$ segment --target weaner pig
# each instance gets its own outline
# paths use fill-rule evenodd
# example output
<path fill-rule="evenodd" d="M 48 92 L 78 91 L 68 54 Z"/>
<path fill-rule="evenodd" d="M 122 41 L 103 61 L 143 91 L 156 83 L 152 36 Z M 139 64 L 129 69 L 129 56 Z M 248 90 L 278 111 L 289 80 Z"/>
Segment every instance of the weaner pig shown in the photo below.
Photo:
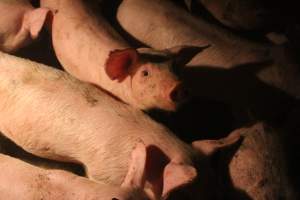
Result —
<path fill-rule="evenodd" d="M 268 48 L 264 45 L 248 41 L 231 33 L 200 18 L 195 17 L 183 9 L 174 4 L 171 0 L 124 0 L 120 5 L 117 12 L 117 17 L 118 21 L 123 28 L 134 37 L 152 47 L 159 49 L 169 48 L 173 46 L 184 45 L 204 46 L 211 45 L 211 46 L 193 59 L 188 65 L 199 65 L 223 68 L 231 68 L 237 65 L 265 60 L 268 55 Z"/>
<path fill-rule="evenodd" d="M 33 39 L 37 38 L 46 20 L 47 14 L 49 13 L 49 9 L 45 8 L 33 8 L 28 0 L 0 0 L 0 11 L 1 15 L 0 20 L 0 50 L 7 52 L 12 52 L 24 46 L 28 43 Z"/>
<path fill-rule="evenodd" d="M 243 128 L 235 131 L 246 132 L 243 142 L 236 150 L 229 152 L 222 152 L 219 156 L 221 162 L 217 164 L 220 171 L 220 180 L 223 184 L 224 195 L 225 199 L 247 199 L 260 200 L 279 199 L 292 200 L 299 199 L 297 196 L 297 191 L 291 180 L 288 162 L 288 157 L 285 151 L 285 142 L 284 137 L 288 138 L 285 133 L 284 135 L 279 131 L 263 123 L 258 123 L 248 128 Z"/>
<path fill-rule="evenodd" d="M 202 155 L 208 155 L 212 152 L 239 140 L 239 135 L 234 134 L 221 141 L 198 141 L 193 143 L 194 148 L 186 144 L 173 135 L 170 130 L 153 120 L 141 111 L 118 101 L 104 92 L 91 85 L 80 82 L 62 71 L 52 69 L 43 65 L 0 52 L 0 130 L 5 135 L 27 151 L 39 156 L 62 161 L 78 162 L 84 164 L 89 178 L 107 183 L 120 185 L 127 171 L 130 153 L 137 141 L 143 140 L 147 148 L 147 164 L 145 168 L 145 187 L 148 194 L 152 192 L 153 196 L 165 198 L 173 190 L 190 182 L 196 178 L 196 173 L 193 162 Z"/>
<path fill-rule="evenodd" d="M 173 68 L 179 65 L 184 65 L 185 63 L 176 63 L 176 58 L 181 59 L 181 48 L 177 48 L 175 53 L 172 49 L 161 51 L 154 51 L 153 49 L 143 48 L 138 50 L 131 48 L 105 20 L 100 16 L 96 16 L 82 0 L 41 0 L 41 6 L 49 8 L 53 10 L 53 14 L 51 26 L 53 45 L 58 59 L 66 70 L 81 80 L 93 83 L 108 91 L 125 102 L 135 107 L 146 110 L 153 108 L 158 108 L 168 110 L 175 110 L 177 106 L 184 98 L 185 92 L 182 88 L 181 82 L 173 71 Z"/>
<path fill-rule="evenodd" d="M 124 0 L 118 8 L 117 17 L 119 22 L 124 29 L 139 40 L 157 49 L 162 49 L 177 45 L 211 45 L 210 47 L 194 57 L 188 66 L 202 68 L 205 72 L 205 69 L 211 69 L 211 71 L 216 71 L 222 69 L 231 69 L 245 66 L 245 71 L 258 74 L 259 79 L 272 86 L 280 89 L 294 97 L 300 98 L 300 76 L 299 67 L 290 52 L 288 48 L 262 43 L 253 42 L 237 36 L 226 30 L 208 23 L 204 20 L 193 16 L 173 3 L 169 0 Z M 199 83 L 196 87 L 201 86 Z"/>
<path fill-rule="evenodd" d="M 0 199 L 5 196 L 5 200 L 53 200 L 73 200 L 78 199 L 83 200 L 145 200 L 149 199 L 143 191 L 143 173 L 146 161 L 146 151 L 145 146 L 141 143 L 136 146 L 132 153 L 132 157 L 127 174 L 121 186 L 116 186 L 98 183 L 62 170 L 48 170 L 37 167 L 12 157 L 0 153 Z"/>

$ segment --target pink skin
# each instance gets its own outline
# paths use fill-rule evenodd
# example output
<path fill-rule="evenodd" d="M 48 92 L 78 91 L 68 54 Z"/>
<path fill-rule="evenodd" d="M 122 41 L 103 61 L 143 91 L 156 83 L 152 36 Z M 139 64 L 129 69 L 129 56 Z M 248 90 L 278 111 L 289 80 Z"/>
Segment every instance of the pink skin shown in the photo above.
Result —
<path fill-rule="evenodd" d="M 139 141 L 143 140 L 147 153 L 147 162 L 144 173 L 144 189 L 151 198 L 166 198 L 172 191 L 193 181 L 196 177 L 193 159 L 209 155 L 216 150 L 236 142 L 240 136 L 231 137 L 225 142 L 215 144 L 210 142 L 214 146 L 208 151 L 204 151 L 195 143 L 193 148 L 180 140 L 168 129 L 150 118 L 141 111 L 116 100 L 109 95 L 91 85 L 80 82 L 62 71 L 52 69 L 43 65 L 2 53 L 0 53 L 0 96 L 1 100 L 0 109 L 0 130 L 6 136 L 27 151 L 39 156 L 62 161 L 70 161 L 84 164 L 88 178 L 110 184 L 121 185 L 128 170 L 131 151 Z"/>
<path fill-rule="evenodd" d="M 26 45 L 32 40 L 37 38 L 45 22 L 48 12 L 49 14 L 49 9 L 43 8 L 36 8 L 38 9 L 33 8 L 29 2 L 25 0 L 0 0 L 0 11 L 1 15 L 0 22 L 0 50 L 6 52 L 13 52 Z"/>
<path fill-rule="evenodd" d="M 1 170 L 0 175 L 0 196 L 5 198 L 7 200 L 57 200 L 55 199 L 64 200 L 76 199 L 93 200 L 110 200 L 114 199 L 123 200 L 146 200 L 150 199 L 143 190 L 143 175 L 146 155 L 145 146 L 142 144 L 138 144 L 132 152 L 132 157 L 127 174 L 121 186 L 116 186 L 98 183 L 62 170 L 47 170 L 33 166 L 22 161 L 0 153 L 0 166 Z M 9 184 L 7 184 L 7 180 L 11 180 Z"/>
<path fill-rule="evenodd" d="M 117 19 L 123 28 L 137 39 L 156 49 L 162 49 L 177 45 L 198 45 L 200 46 L 211 45 L 210 47 L 194 57 L 187 65 L 187 67 L 197 67 L 200 73 L 203 67 L 204 71 L 210 68 L 212 72 L 221 69 L 228 70 L 229 73 L 235 70 L 234 68 L 240 69 L 241 65 L 245 65 L 254 77 L 256 76 L 258 79 L 266 84 L 279 89 L 292 96 L 298 98 L 300 97 L 300 76 L 299 65 L 288 47 L 274 45 L 272 44 L 258 43 L 244 39 L 226 30 L 206 22 L 205 20 L 199 17 L 195 17 L 183 9 L 177 6 L 170 0 L 123 0 L 118 9 L 117 14 Z M 187 76 L 186 80 L 197 84 L 190 84 L 192 93 L 199 96 L 206 96 L 223 101 L 231 101 L 237 97 L 225 93 L 221 96 L 219 88 L 207 91 L 207 87 L 201 87 L 204 83 L 199 80 Z M 216 82 L 207 84 L 216 85 Z M 253 64 L 248 67 L 247 64 Z M 255 67 L 259 66 L 259 70 Z M 245 87 L 234 85 L 237 87 Z M 220 90 L 224 90 L 222 86 Z"/>
<path fill-rule="evenodd" d="M 228 199 L 239 199 L 238 195 L 231 188 L 235 188 L 246 193 L 249 199 L 282 199 L 291 200 L 298 199 L 297 194 L 299 190 L 294 187 L 295 185 L 291 182 L 291 178 L 288 174 L 290 168 L 287 165 L 287 158 L 284 146 L 285 142 L 282 138 L 284 137 L 288 138 L 291 136 L 286 136 L 288 133 L 260 122 L 248 127 L 235 130 L 237 132 L 244 133 L 244 139 L 239 148 L 232 152 L 222 152 L 220 155 L 219 169 L 219 174 L 229 180 L 228 181 L 222 180 L 223 184 L 226 187 L 224 189 L 227 194 Z M 231 186 L 226 186 L 229 181 Z M 225 165 L 222 163 L 226 163 L 226 168 L 223 168 Z"/>
<path fill-rule="evenodd" d="M 156 108 L 172 111 L 176 109 L 183 99 L 176 98 L 176 100 L 170 97 L 174 89 L 179 90 L 180 81 L 176 75 L 172 72 L 171 65 L 173 58 L 180 55 L 172 54 L 172 51 L 156 51 L 148 48 L 147 52 L 143 49 L 133 50 L 101 16 L 94 16 L 91 12 L 84 4 L 82 0 L 41 0 L 41 6 L 53 10 L 53 16 L 51 25 L 51 29 L 53 44 L 58 59 L 62 65 L 67 71 L 81 80 L 95 84 L 99 86 L 123 101 L 137 108 L 145 110 Z M 159 53 L 165 58 L 164 62 L 158 62 L 148 57 L 143 56 L 142 54 L 155 54 Z M 115 65 L 109 64 L 111 59 L 117 62 L 118 69 L 115 69 Z M 177 92 L 182 94 L 182 91 Z M 119 51 L 117 54 L 115 50 Z"/>
<path fill-rule="evenodd" d="M 123 28 L 134 37 L 144 43 L 156 49 L 162 49 L 180 45 L 191 45 L 202 46 L 211 45 L 211 47 L 200 54 L 196 55 L 188 65 L 195 66 L 205 66 L 223 68 L 227 69 L 242 64 L 255 62 L 267 59 L 266 53 L 268 53 L 268 45 L 263 45 L 241 38 L 226 30 L 207 22 L 203 18 L 193 16 L 185 10 L 177 6 L 170 0 L 123 0 L 118 9 L 117 16 L 118 21 Z"/>

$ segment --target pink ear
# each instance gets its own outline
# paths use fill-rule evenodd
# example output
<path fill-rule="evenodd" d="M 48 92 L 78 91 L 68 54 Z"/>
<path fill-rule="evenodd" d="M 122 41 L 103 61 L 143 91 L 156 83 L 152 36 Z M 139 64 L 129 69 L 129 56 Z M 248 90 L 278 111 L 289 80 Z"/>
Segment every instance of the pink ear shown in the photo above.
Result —
<path fill-rule="evenodd" d="M 39 8 L 35 9 L 26 13 L 24 18 L 26 25 L 30 32 L 31 36 L 32 40 L 33 39 L 37 38 L 42 28 L 46 22 L 47 16 L 51 11 L 49 9 L 45 8 Z"/>
<path fill-rule="evenodd" d="M 136 50 L 132 48 L 127 48 L 129 49 L 111 51 L 107 60 L 106 63 L 105 69 L 108 76 L 113 80 L 117 79 L 117 80 L 121 81 L 125 78 L 130 74 L 130 70 L 136 65 L 139 56 L 137 51 Z"/>
<path fill-rule="evenodd" d="M 131 187 L 140 188 L 144 186 L 145 180 L 145 176 L 146 158 L 147 156 L 146 149 L 145 145 L 141 142 L 139 142 L 136 146 L 132 152 L 131 157 L 131 162 L 130 160 L 128 171 L 126 176 L 122 184 L 122 187 Z"/>
<path fill-rule="evenodd" d="M 231 133 L 226 137 L 218 140 L 204 140 L 194 141 L 192 144 L 193 148 L 194 148 L 199 151 L 205 155 L 209 156 L 213 154 L 219 150 L 220 149 L 228 147 L 233 145 L 240 141 L 241 137 L 240 130 L 238 130 Z"/>
<path fill-rule="evenodd" d="M 163 183 L 163 190 L 162 195 L 163 199 L 166 199 L 169 194 L 173 191 L 190 183 L 196 178 L 197 174 L 196 170 L 195 168 L 191 166 L 178 164 L 170 162 L 166 167 L 165 166 L 163 177 L 164 182 Z"/>

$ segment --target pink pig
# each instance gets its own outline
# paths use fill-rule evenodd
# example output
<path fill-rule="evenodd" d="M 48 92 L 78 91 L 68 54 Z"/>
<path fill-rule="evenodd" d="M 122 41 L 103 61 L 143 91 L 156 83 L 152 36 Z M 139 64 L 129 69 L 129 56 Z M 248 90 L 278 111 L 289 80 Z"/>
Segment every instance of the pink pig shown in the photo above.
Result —
<path fill-rule="evenodd" d="M 0 153 L 0 200 L 3 196 L 7 200 L 57 200 L 71 200 L 75 199 L 94 200 L 145 200 L 150 199 L 142 189 L 143 181 L 143 173 L 146 161 L 146 150 L 144 145 L 140 143 L 133 150 L 129 167 L 127 174 L 121 186 L 116 186 L 98 183 L 62 170 L 47 170 L 39 168 L 17 159 Z"/>
<path fill-rule="evenodd" d="M 54 49 L 59 60 L 63 67 L 69 72 L 81 80 L 93 83 L 108 91 L 125 102 L 135 107 L 146 110 L 153 108 L 157 108 L 172 111 L 185 99 L 186 94 L 182 87 L 181 82 L 173 71 L 174 68 L 182 66 L 191 59 L 193 55 L 199 52 L 201 48 L 191 47 L 192 51 L 187 47 L 168 49 L 161 51 L 145 48 L 135 50 L 129 46 L 109 24 L 100 16 L 95 17 L 81 0 L 41 0 L 41 6 L 49 8 L 53 10 L 53 17 L 51 25 L 52 38 Z M 185 52 L 194 52 L 187 56 Z"/>
<path fill-rule="evenodd" d="M 202 18 L 193 16 L 170 0 L 124 0 L 118 8 L 117 15 L 118 21 L 123 28 L 134 37 L 140 41 L 156 49 L 162 49 L 177 45 L 197 45 L 201 46 L 210 45 L 211 47 L 198 54 L 188 63 L 188 67 L 195 67 L 199 69 L 214 71 L 218 70 L 217 68 L 224 70 L 240 70 L 243 66 L 247 66 L 243 71 L 251 70 L 253 73 L 259 80 L 292 96 L 298 98 L 300 97 L 300 75 L 299 66 L 297 58 L 288 46 L 280 46 L 269 43 L 257 42 L 241 37 L 223 28 L 207 22 L 202 16 Z M 216 83 L 210 83 L 209 95 L 216 91 L 215 98 L 221 101 L 223 97 L 229 94 L 225 92 L 223 96 L 218 89 L 211 89 Z M 203 91 L 207 88 L 201 89 L 201 79 L 193 78 L 199 83 L 195 85 L 194 91 L 198 95 L 205 96 Z M 187 81 L 192 80 L 192 77 L 187 77 Z M 258 71 L 254 66 L 260 66 Z M 219 90 L 225 90 L 221 86 Z M 240 86 L 245 87 L 242 83 Z M 232 98 L 231 94 L 228 98 Z"/>
<path fill-rule="evenodd" d="M 195 56 L 188 64 L 190 66 L 207 66 L 217 68 L 229 69 L 242 64 L 261 62 L 263 60 L 267 60 L 270 46 L 248 40 L 233 33 L 223 28 L 210 23 L 203 18 L 193 16 L 170 0 L 123 0 L 118 9 L 117 14 L 117 18 L 122 28 L 138 40 L 156 49 L 162 49 L 177 45 L 192 45 L 201 46 L 210 45 L 211 47 L 202 53 Z"/>
<path fill-rule="evenodd" d="M 47 14 L 49 13 L 49 9 L 45 8 L 40 8 L 34 9 L 31 5 L 28 0 L 0 0 L 0 11 L 1 15 L 0 22 L 0 50 L 7 52 L 12 52 L 24 46 L 32 40 L 37 38 L 46 20 Z"/>
<path fill-rule="evenodd" d="M 147 156 L 144 171 L 144 189 L 152 199 L 165 198 L 174 190 L 192 182 L 196 177 L 195 162 L 205 155 L 209 155 L 216 150 L 234 143 L 239 139 L 239 135 L 232 135 L 220 141 L 195 141 L 192 147 L 178 139 L 169 129 L 154 121 L 141 111 L 118 101 L 101 90 L 89 84 L 83 83 L 63 72 L 43 65 L 6 54 L 0 52 L 0 130 L 6 136 L 27 151 L 39 156 L 62 161 L 70 161 L 84 164 L 88 178 L 109 184 L 120 185 L 127 172 L 131 153 L 136 143 L 142 140 L 146 147 Z"/>

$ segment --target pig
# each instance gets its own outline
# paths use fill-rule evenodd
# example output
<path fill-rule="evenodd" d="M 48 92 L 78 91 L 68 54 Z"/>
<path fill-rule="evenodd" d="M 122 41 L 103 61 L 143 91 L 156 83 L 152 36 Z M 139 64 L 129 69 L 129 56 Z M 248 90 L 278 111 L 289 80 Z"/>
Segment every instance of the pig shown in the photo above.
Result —
<path fill-rule="evenodd" d="M 169 49 L 162 51 L 158 51 L 148 48 L 134 49 L 108 24 L 102 16 L 96 16 L 82 0 L 41 0 L 41 6 L 53 10 L 53 15 L 51 25 L 52 42 L 58 59 L 64 68 L 70 73 L 81 80 L 95 84 L 99 86 L 124 102 L 140 109 L 147 110 L 154 108 L 170 111 L 174 111 L 185 98 L 186 92 L 183 88 L 182 84 L 177 75 L 173 72 L 173 68 L 185 64 L 184 62 L 176 63 L 176 60 L 187 60 L 181 52 L 185 51 L 188 47 Z"/>
<path fill-rule="evenodd" d="M 78 199 L 93 200 L 145 200 L 149 199 L 142 189 L 144 166 L 146 162 L 146 150 L 144 145 L 141 143 L 136 145 L 135 149 L 132 152 L 129 168 L 126 176 L 121 186 L 108 185 L 103 183 L 98 183 L 62 170 L 44 169 L 40 168 L 17 159 L 0 153 L 0 166 L 1 170 L 0 175 L 0 198 L 4 197 L 7 200 L 53 200 L 57 199 L 64 200 Z"/>
<path fill-rule="evenodd" d="M 141 141 L 145 144 L 147 153 L 147 161 L 144 173 L 145 183 L 145 190 L 150 197 L 165 199 L 174 190 L 192 182 L 197 176 L 196 168 L 199 159 L 210 155 L 214 152 L 233 144 L 240 140 L 240 134 L 234 134 L 218 141 L 196 141 L 190 146 L 179 139 L 168 129 L 148 116 L 140 110 L 117 100 L 102 90 L 87 83 L 84 83 L 61 71 L 27 60 L 3 53 L 0 53 L 0 94 L 1 98 L 0 111 L 0 130 L 3 134 L 25 150 L 35 155 L 59 161 L 82 163 L 85 167 L 87 176 L 92 180 L 120 186 L 128 168 L 130 153 L 137 142 Z"/>
<path fill-rule="evenodd" d="M 1 15 L 0 22 L 0 50 L 6 52 L 14 52 L 28 44 L 32 40 L 37 38 L 43 26 L 46 22 L 47 15 L 49 14 L 49 9 L 45 8 L 33 8 L 28 0 L 0 0 L 0 11 Z"/>
<path fill-rule="evenodd" d="M 224 195 L 226 199 L 253 199 L 257 200 L 272 199 L 283 199 L 290 200 L 299 199 L 297 188 L 291 179 L 288 155 L 286 151 L 285 145 L 291 145 L 287 141 L 289 140 L 286 132 L 283 134 L 282 130 L 270 126 L 263 122 L 259 122 L 249 127 L 244 127 L 236 130 L 244 133 L 244 139 L 241 145 L 233 151 L 221 152 L 219 156 L 218 167 L 220 178 L 220 180 L 223 184 Z M 296 152 L 292 153 L 291 159 L 294 158 Z"/>
<path fill-rule="evenodd" d="M 190 66 L 198 65 L 207 66 L 218 68 L 229 69 L 242 64 L 253 63 L 269 59 L 269 45 L 265 45 L 260 43 L 249 41 L 215 25 L 208 23 L 203 19 L 192 15 L 169 0 L 155 0 L 151 1 L 143 0 L 124 0 L 119 6 L 117 10 L 117 19 L 122 28 L 138 40 L 156 49 L 164 49 L 179 45 L 184 45 L 205 46 L 210 45 L 210 48 L 208 48 L 200 54 L 196 55 L 188 64 Z"/>
<path fill-rule="evenodd" d="M 204 73 L 209 70 L 212 72 L 224 71 L 224 73 L 236 72 L 244 69 L 246 73 L 250 72 L 251 76 L 255 76 L 258 80 L 291 96 L 300 99 L 300 79 L 299 64 L 292 54 L 288 44 L 278 46 L 271 43 L 254 42 L 240 37 L 220 27 L 208 23 L 203 19 L 195 17 L 191 15 L 168 0 L 154 0 L 150 1 L 144 0 L 124 0 L 119 6 L 117 12 L 117 17 L 118 21 L 123 28 L 134 37 L 139 40 L 154 48 L 159 49 L 167 48 L 176 45 L 210 45 L 210 47 L 194 57 L 187 65 L 186 71 L 192 71 L 192 76 L 196 70 L 201 72 L 201 68 Z M 196 77 L 196 81 L 201 82 L 193 86 L 196 88 L 191 90 L 195 95 L 206 96 L 200 88 L 202 86 L 207 87 L 208 84 L 201 84 L 202 78 Z M 222 101 L 220 93 L 224 91 L 224 82 L 220 90 L 210 90 L 209 93 L 216 91 L 218 92 L 212 97 Z M 214 82 L 209 84 L 213 87 L 218 85 Z M 184 74 L 187 81 L 192 79 Z M 241 87 L 241 85 L 237 84 L 232 87 Z M 229 95 L 232 97 L 236 99 L 236 96 Z M 208 98 L 212 98 L 210 93 Z"/>
<path fill-rule="evenodd" d="M 245 0 L 241 1 L 235 0 L 185 0 L 186 5 L 188 6 L 189 10 L 193 10 L 194 3 L 203 5 L 219 22 L 220 22 L 224 25 L 237 30 L 243 30 L 252 31 L 274 29 L 280 28 L 282 24 L 281 15 L 276 10 L 276 3 L 263 0 Z M 198 9 L 194 9 L 194 13 L 200 14 Z"/>

